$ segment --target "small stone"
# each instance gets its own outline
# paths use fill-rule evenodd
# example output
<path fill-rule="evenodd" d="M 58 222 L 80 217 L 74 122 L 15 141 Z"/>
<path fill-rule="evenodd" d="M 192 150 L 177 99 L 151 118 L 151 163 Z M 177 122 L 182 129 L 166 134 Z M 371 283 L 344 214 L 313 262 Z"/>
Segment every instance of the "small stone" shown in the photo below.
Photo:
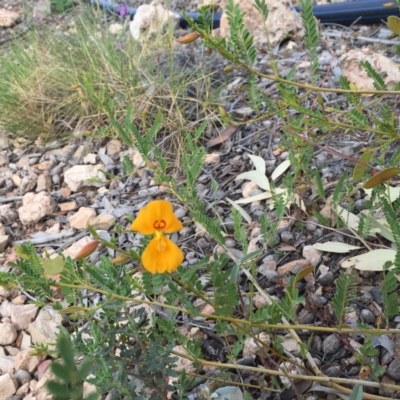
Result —
<path fill-rule="evenodd" d="M 115 222 L 115 217 L 109 214 L 105 213 L 102 213 L 89 220 L 89 223 L 94 229 L 99 230 L 108 230 L 112 227 Z"/>
<path fill-rule="evenodd" d="M 21 369 L 19 369 L 15 374 L 15 378 L 19 384 L 20 385 L 22 386 L 23 385 L 30 382 L 32 379 L 32 377 L 28 371 Z"/>
<path fill-rule="evenodd" d="M 176 367 L 174 367 L 175 371 L 179 372 L 183 370 L 190 373 L 195 373 L 196 369 L 193 364 L 193 361 L 187 359 L 179 356 L 177 356 L 179 360 L 175 361 Z M 181 353 L 188 356 L 188 352 L 184 346 L 180 345 L 176 346 L 172 349 L 172 350 L 176 352 Z"/>
<path fill-rule="evenodd" d="M 0 323 L 0 345 L 5 346 L 5 345 L 9 345 L 13 343 L 17 337 L 17 331 L 13 324 L 9 323 Z"/>
<path fill-rule="evenodd" d="M 120 24 L 118 23 L 114 23 L 110 25 L 108 29 L 111 34 L 116 34 L 120 32 L 123 28 L 124 27 Z"/>
<path fill-rule="evenodd" d="M 31 169 L 28 169 L 28 174 L 23 177 L 19 185 L 19 192 L 23 195 L 33 190 L 35 187 L 38 180 L 38 175 L 34 173 Z"/>
<path fill-rule="evenodd" d="M 10 302 L 13 304 L 18 305 L 22 305 L 27 301 L 27 297 L 24 295 L 20 295 L 16 297 Z"/>
<path fill-rule="evenodd" d="M 23 198 L 23 203 L 22 207 L 18 211 L 20 220 L 23 225 L 25 225 L 38 222 L 41 218 L 53 212 L 55 207 L 55 203 L 52 197 L 48 194 L 44 192 L 41 192 L 37 194 L 31 193 L 27 193 Z"/>
<path fill-rule="evenodd" d="M 337 352 L 341 346 L 342 344 L 340 339 L 336 334 L 332 334 L 327 336 L 324 340 L 322 344 L 322 349 L 326 356 L 327 355 L 331 355 Z"/>
<path fill-rule="evenodd" d="M 297 317 L 297 320 L 300 325 L 312 324 L 314 322 L 315 318 L 315 317 L 314 313 L 309 310 L 305 308 L 301 310 Z"/>
<path fill-rule="evenodd" d="M 0 235 L 0 253 L 2 253 L 4 252 L 6 248 L 8 243 L 9 243 L 9 236 L 7 235 Z"/>
<path fill-rule="evenodd" d="M 38 178 L 36 188 L 35 192 L 36 191 L 38 193 L 43 191 L 46 192 L 50 192 L 52 189 L 52 181 L 51 176 L 47 173 L 43 173 L 38 176 Z"/>
<path fill-rule="evenodd" d="M 0 359 L 0 374 L 5 374 L 11 371 L 15 366 L 15 357 L 11 355 L 7 356 L 1 356 Z"/>
<path fill-rule="evenodd" d="M 258 268 L 258 272 L 265 275 L 267 271 L 276 271 L 277 264 L 274 260 L 270 260 L 268 261 L 264 261 L 264 263 Z"/>
<path fill-rule="evenodd" d="M 93 242 L 93 240 L 89 236 L 85 236 L 85 237 L 72 244 L 72 245 L 62 252 L 62 254 L 66 257 L 70 256 L 73 259 L 86 244 Z"/>
<path fill-rule="evenodd" d="M 59 191 L 63 198 L 68 198 L 71 194 L 71 190 L 65 187 L 62 188 L 61 187 Z"/>
<path fill-rule="evenodd" d="M 98 156 L 97 155 L 93 153 L 89 153 L 83 158 L 83 162 L 86 164 L 92 164 L 92 165 L 96 164 Z"/>
<path fill-rule="evenodd" d="M 20 20 L 20 15 L 16 12 L 2 8 L 0 10 L 0 26 L 6 28 L 12 27 L 14 25 Z"/>
<path fill-rule="evenodd" d="M 177 27 L 180 19 L 179 15 L 163 8 L 163 7 L 155 2 L 149 5 L 147 4 L 142 4 L 137 8 L 136 13 L 133 19 L 130 23 L 130 32 L 134 39 L 142 42 L 154 38 L 154 36 L 160 33 L 164 33 L 169 26 Z"/>
<path fill-rule="evenodd" d="M 10 296 L 10 291 L 6 290 L 3 286 L 0 285 L 0 297 L 7 298 Z M 4 314 L 3 316 L 5 316 Z"/>
<path fill-rule="evenodd" d="M 21 341 L 20 348 L 21 351 L 29 349 L 31 347 L 31 343 L 32 344 L 30 335 L 26 333 L 23 331 L 21 331 L 22 337 Z"/>
<path fill-rule="evenodd" d="M 45 354 L 37 356 L 33 355 L 33 351 L 32 349 L 28 349 L 23 351 L 19 352 L 15 358 L 15 368 L 19 370 L 23 370 L 28 372 L 33 374 L 36 370 L 39 364 L 46 358 Z"/>
<path fill-rule="evenodd" d="M 7 373 L 1 376 L 0 377 L 0 399 L 4 399 L 5 400 L 10 396 L 11 396 L 16 393 L 18 387 L 16 382 L 9 373 Z"/>
<path fill-rule="evenodd" d="M 26 383 L 19 388 L 16 393 L 18 395 L 24 395 L 28 394 L 29 390 L 29 382 Z M 24 398 L 27 399 L 27 397 Z"/>
<path fill-rule="evenodd" d="M 328 273 L 323 274 L 319 277 L 317 282 L 322 286 L 324 287 L 328 287 L 332 285 L 334 281 L 334 275 L 330 272 L 326 272 Z"/>
<path fill-rule="evenodd" d="M 76 165 L 69 169 L 64 173 L 64 181 L 68 187 L 71 191 L 76 192 L 80 190 L 84 187 L 88 187 L 92 186 L 97 187 L 104 186 L 106 182 L 106 176 L 99 170 L 104 170 L 107 168 L 102 163 L 97 165 Z M 101 180 L 98 182 L 89 181 L 94 178 Z"/>
<path fill-rule="evenodd" d="M 0 235 L 6 235 L 4 227 L 2 223 L 0 223 Z"/>
<path fill-rule="evenodd" d="M 0 205 L 0 215 L 2 223 L 9 224 L 10 224 L 15 221 L 18 217 L 17 213 L 14 212 L 11 208 L 11 204 L 7 204 L 3 205 Z"/>
<path fill-rule="evenodd" d="M 242 190 L 242 196 L 245 198 L 252 196 L 252 192 L 259 189 L 259 186 L 253 182 L 247 182 L 244 186 Z"/>
<path fill-rule="evenodd" d="M 389 377 L 397 381 L 400 381 L 400 358 L 395 358 L 389 365 L 386 372 Z"/>
<path fill-rule="evenodd" d="M 69 220 L 70 225 L 72 228 L 79 229 L 86 229 L 89 223 L 90 219 L 94 218 L 96 215 L 96 211 L 92 208 L 85 207 L 81 207 Z"/>
<path fill-rule="evenodd" d="M 187 210 L 184 208 L 179 208 L 174 212 L 177 218 L 180 219 L 186 216 L 187 214 Z"/>
<path fill-rule="evenodd" d="M 288 231 L 283 231 L 280 236 L 283 243 L 291 245 L 294 243 L 294 237 L 292 233 Z"/>
<path fill-rule="evenodd" d="M 78 205 L 76 201 L 69 201 L 71 202 L 59 203 L 58 205 L 59 207 L 61 212 L 68 212 L 74 210 L 78 208 Z"/>
<path fill-rule="evenodd" d="M 204 161 L 205 164 L 219 164 L 220 162 L 220 155 L 217 153 L 206 154 Z"/>
<path fill-rule="evenodd" d="M 265 305 L 269 304 L 268 303 L 266 299 L 262 296 L 258 294 L 256 294 L 253 299 L 253 302 L 256 308 L 259 309 Z"/>
<path fill-rule="evenodd" d="M 28 330 L 31 335 L 32 341 L 35 344 L 48 344 L 50 349 L 54 349 L 55 338 L 55 334 L 58 330 L 58 326 L 62 324 L 63 317 L 55 310 L 49 306 L 44 306 L 40 311 L 35 321 L 29 325 Z"/>
<path fill-rule="evenodd" d="M 271 342 L 270 337 L 267 333 L 263 332 L 255 336 L 260 340 L 256 344 L 256 341 L 252 337 L 245 340 L 243 348 L 243 357 L 248 357 L 256 355 L 259 353 L 265 353 L 267 350 L 259 342 L 263 342 L 266 346 L 269 346 Z"/>
<path fill-rule="evenodd" d="M 310 265 L 316 266 L 320 261 L 322 256 L 322 252 L 314 248 L 310 245 L 306 245 L 308 246 L 304 246 L 303 251 L 303 257 L 309 261 Z"/>
<path fill-rule="evenodd" d="M 122 144 L 119 140 L 113 139 L 107 144 L 106 149 L 106 154 L 110 156 L 118 155 L 121 150 Z"/>
<path fill-rule="evenodd" d="M 11 307 L 11 320 L 17 330 L 22 330 L 27 329 L 29 325 L 35 318 L 38 311 L 38 307 L 33 304 L 21 305 L 16 305 L 12 304 Z"/>

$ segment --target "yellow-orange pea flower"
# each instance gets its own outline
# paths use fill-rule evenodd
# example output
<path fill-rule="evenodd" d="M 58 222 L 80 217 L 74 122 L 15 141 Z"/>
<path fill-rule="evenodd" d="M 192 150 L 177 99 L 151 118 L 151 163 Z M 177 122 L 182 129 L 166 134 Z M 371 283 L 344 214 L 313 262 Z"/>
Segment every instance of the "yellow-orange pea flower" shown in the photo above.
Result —
<path fill-rule="evenodd" d="M 168 272 L 175 270 L 183 262 L 184 256 L 181 250 L 178 246 L 164 235 L 173 233 L 183 229 L 183 226 L 174 214 L 172 205 L 169 201 L 163 200 L 156 200 L 146 204 L 148 205 L 140 210 L 138 215 L 131 225 L 131 230 L 136 231 L 144 235 L 154 235 L 142 255 L 141 261 L 145 269 L 154 274 Z"/>

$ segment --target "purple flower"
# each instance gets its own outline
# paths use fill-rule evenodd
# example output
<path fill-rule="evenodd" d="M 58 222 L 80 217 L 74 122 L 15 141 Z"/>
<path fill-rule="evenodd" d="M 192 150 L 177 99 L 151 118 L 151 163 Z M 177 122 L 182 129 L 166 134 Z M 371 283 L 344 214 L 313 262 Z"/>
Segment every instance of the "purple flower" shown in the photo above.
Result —
<path fill-rule="evenodd" d="M 40 16 L 39 15 L 35 13 L 33 16 L 34 20 L 39 20 L 40 18 Z"/>
<path fill-rule="evenodd" d="M 119 15 L 123 18 L 128 14 L 129 9 L 127 5 L 121 5 L 116 8 L 116 12 L 120 14 Z"/>
<path fill-rule="evenodd" d="M 122 44 L 123 43 L 119 42 L 117 44 L 118 49 L 122 49 Z"/>

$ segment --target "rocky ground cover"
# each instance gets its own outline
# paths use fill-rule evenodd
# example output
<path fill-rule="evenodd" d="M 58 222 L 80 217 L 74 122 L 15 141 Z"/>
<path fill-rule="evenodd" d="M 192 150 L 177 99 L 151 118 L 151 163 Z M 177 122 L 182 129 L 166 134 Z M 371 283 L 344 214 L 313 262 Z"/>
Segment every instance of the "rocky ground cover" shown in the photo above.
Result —
<path fill-rule="evenodd" d="M 288 209 L 273 236 L 273 245 L 265 249 L 259 221 L 266 213 L 273 219 L 277 214 L 263 198 L 257 199 L 266 190 L 258 179 L 237 178 L 261 163 L 269 180 L 282 188 L 282 176 L 290 167 L 290 149 L 279 124 L 266 119 L 261 122 L 236 126 L 210 123 L 200 139 L 207 151 L 196 185 L 196 192 L 205 204 L 207 213 L 218 217 L 225 232 L 224 246 L 218 245 L 199 223 L 194 222 L 189 212 L 156 177 L 154 171 L 137 149 L 128 147 L 118 135 L 103 137 L 78 131 L 66 141 L 55 139 L 49 142 L 18 137 L 11 132 L 1 132 L 0 140 L 0 272 L 14 272 L 13 264 L 19 259 L 18 246 L 30 242 L 40 255 L 52 258 L 60 254 L 73 258 L 94 239 L 87 228 L 90 224 L 102 240 L 115 242 L 123 250 L 140 247 L 142 236 L 129 230 L 132 219 L 152 199 L 167 199 L 173 203 L 176 215 L 185 227 L 170 237 L 185 252 L 183 267 L 191 268 L 207 256 L 228 252 L 238 260 L 257 250 L 262 250 L 256 265 L 256 283 L 260 289 L 251 301 L 256 310 L 268 304 L 262 291 L 278 300 L 283 297 L 287 280 L 311 265 L 315 267 L 297 282 L 297 289 L 304 298 L 296 310 L 296 324 L 333 328 L 335 319 L 332 303 L 343 262 L 352 255 L 359 254 L 359 247 L 347 253 L 331 251 L 314 245 L 334 242 L 355 246 L 363 245 L 350 226 L 336 227 L 331 208 L 319 201 L 315 188 L 297 189 L 298 200 L 304 203 L 306 211 L 302 213 L 300 207 Z M 34 355 L 29 347 L 45 345 L 52 347 L 59 324 L 69 328 L 74 324 L 69 317 L 38 301 L 33 294 L 23 288 L 9 289 L 0 285 L 0 399 L 52 399 L 45 386 L 52 375 L 49 366 L 53 358 L 46 354 Z M 398 56 L 387 38 L 392 33 L 383 22 L 374 26 L 358 25 L 347 27 L 334 24 L 320 26 L 321 43 L 318 47 L 319 72 L 324 78 L 323 87 L 335 88 L 342 74 L 360 90 L 374 90 L 373 80 L 354 66 L 367 58 L 384 77 L 389 88 L 399 82 Z M 361 334 L 350 335 L 304 330 L 298 332 L 299 341 L 288 329 L 278 331 L 285 357 L 297 361 L 305 358 L 300 342 L 306 343 L 313 360 L 325 377 L 369 380 L 370 373 L 354 354 L 366 342 Z M 323 189 L 331 195 L 345 171 L 352 173 L 354 162 L 362 156 L 363 150 L 378 139 L 374 130 L 349 131 L 341 125 L 327 138 L 320 132 L 312 132 L 316 144 L 309 162 L 313 169 L 320 171 Z M 280 74 L 285 77 L 293 67 L 298 81 L 308 80 L 309 56 L 301 44 L 302 27 L 298 14 L 290 14 L 283 23 L 279 16 L 284 6 L 279 2 L 270 30 L 274 56 L 279 62 Z M 400 333 L 389 333 L 373 337 L 370 357 L 383 371 L 365 390 L 371 399 L 400 398 L 396 388 L 400 383 Z M 382 271 L 352 269 L 357 294 L 351 301 L 352 311 L 346 314 L 346 322 L 350 327 L 358 322 L 377 328 L 383 325 Z M 216 310 L 199 297 L 191 300 L 195 308 L 207 317 L 192 318 L 183 325 L 183 316 L 176 317 L 181 333 L 192 339 L 200 337 L 206 360 L 227 362 L 227 343 L 232 346 L 234 341 L 217 334 L 215 321 L 210 317 Z M 246 83 L 247 71 L 234 70 L 219 95 L 219 104 L 238 120 L 246 121 L 254 115 L 241 90 Z M 283 399 L 299 398 L 298 393 L 261 391 L 263 376 L 260 372 L 229 372 L 229 380 L 248 385 L 252 398 Z M 30 29 L 28 13 L 20 1 L 6 0 L 5 9 L 17 14 L 8 16 L 11 22 L 0 31 L 0 42 L 9 47 L 9 39 Z M 270 346 L 271 336 L 261 331 L 256 342 L 253 337 L 246 338 L 235 362 L 239 365 L 272 367 L 260 353 L 259 341 Z M 305 382 L 297 388 L 311 398 L 347 398 L 341 391 Z M 359 188 L 340 204 L 357 214 L 368 208 L 369 192 Z M 231 208 L 233 200 L 243 207 L 248 248 L 244 249 L 235 234 L 235 221 Z M 49 10 L 35 9 L 43 29 L 52 24 L 59 28 L 69 23 L 72 13 L 55 15 Z M 203 370 L 203 380 L 190 392 L 191 398 L 204 398 L 203 386 L 217 390 L 212 378 L 221 378 L 218 369 L 210 367 Z M 350 104 L 345 94 L 322 92 L 324 107 L 343 110 Z M 172 165 L 180 152 L 171 134 L 157 139 L 157 144 L 166 150 Z M 116 250 L 100 246 L 88 258 L 90 263 L 101 265 L 101 256 L 117 257 Z M 273 74 L 267 55 L 259 52 L 254 68 L 268 74 Z M 271 98 L 278 94 L 279 88 L 275 82 L 265 79 L 258 83 Z M 249 30 L 254 33 L 257 46 L 263 47 L 265 43 L 256 23 L 249 18 Z M 248 318 L 249 298 L 244 295 L 236 313 L 238 318 Z M 238 289 L 244 293 L 250 292 L 248 276 L 241 272 L 238 276 Z M 390 244 L 386 236 L 367 240 L 369 245 L 389 249 Z M 179 357 L 177 370 L 196 371 L 192 361 Z M 85 306 L 97 306 L 99 299 L 93 292 L 85 292 Z M 118 30 L 125 29 L 118 16 L 107 16 L 109 24 Z M 388 159 L 397 153 L 397 141 L 384 148 Z M 128 262 L 127 267 L 137 278 L 143 273 L 135 262 Z M 400 316 L 393 316 L 389 328 L 400 329 Z M 185 180 L 185 175 L 177 168 L 173 173 L 179 184 Z M 131 32 L 141 31 L 144 19 L 127 29 Z M 222 69 L 229 64 L 215 55 L 215 64 Z M 238 390 L 229 394 L 231 399 L 243 399 L 242 391 Z M 172 10 L 181 7 L 183 2 L 169 3 Z M 219 34 L 227 34 L 227 26 L 222 23 Z M 397 96 L 388 103 L 397 110 Z M 92 392 L 93 386 L 85 383 L 85 393 Z M 173 350 L 185 354 L 185 348 L 179 345 Z M 365 110 L 371 118 L 375 108 L 371 107 Z M 199 52 L 200 46 L 193 45 L 190 51 Z M 289 31 L 293 40 L 287 40 L 285 36 Z M 114 393 L 107 393 L 104 398 L 111 399 Z M 391 183 L 395 189 L 398 182 L 394 179 Z M 145 312 L 155 312 L 148 305 Z M 290 372 L 300 374 L 295 366 Z M 367 97 L 364 104 L 375 101 Z M 307 369 L 313 368 L 308 359 Z M 178 31 L 176 37 L 187 33 Z M 323 224 L 320 215 L 329 223 Z M 127 5 L 141 5 L 133 1 Z"/>

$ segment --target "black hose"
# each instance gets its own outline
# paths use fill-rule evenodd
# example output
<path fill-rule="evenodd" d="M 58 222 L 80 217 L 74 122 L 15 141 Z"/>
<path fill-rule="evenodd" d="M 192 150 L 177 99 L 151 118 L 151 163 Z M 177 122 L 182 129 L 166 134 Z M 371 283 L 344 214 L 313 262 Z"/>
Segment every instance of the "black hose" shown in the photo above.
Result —
<path fill-rule="evenodd" d="M 313 12 L 316 18 L 322 23 L 337 23 L 345 25 L 349 25 L 356 21 L 360 23 L 371 23 L 379 21 L 393 15 L 399 16 L 400 12 L 395 0 L 366 0 L 362 1 L 318 5 L 313 7 Z M 105 0 L 90 0 L 93 5 L 98 5 L 101 7 L 117 13 L 118 5 L 115 5 Z M 222 13 L 216 11 L 213 15 L 213 28 L 219 27 Z M 182 14 L 178 13 L 180 17 L 180 23 L 181 27 L 185 28 L 187 23 Z M 186 14 L 197 22 L 199 13 L 190 12 Z M 128 7 L 127 14 L 134 16 L 137 10 L 136 8 Z M 298 6 L 294 7 L 298 12 L 302 9 Z"/>

